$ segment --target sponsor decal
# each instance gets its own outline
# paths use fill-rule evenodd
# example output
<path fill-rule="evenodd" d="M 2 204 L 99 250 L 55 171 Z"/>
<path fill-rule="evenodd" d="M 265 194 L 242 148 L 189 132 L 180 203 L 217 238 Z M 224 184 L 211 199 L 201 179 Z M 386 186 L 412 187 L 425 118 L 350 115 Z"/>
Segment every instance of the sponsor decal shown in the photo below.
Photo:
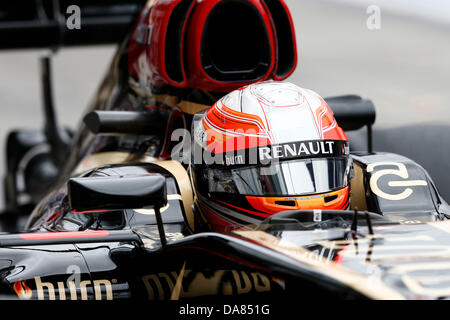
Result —
<path fill-rule="evenodd" d="M 405 164 L 397 162 L 376 162 L 368 165 L 366 171 L 370 173 L 373 172 L 370 179 L 370 187 L 373 193 L 378 196 L 384 199 L 395 201 L 400 201 L 405 199 L 411 196 L 414 191 L 409 187 L 418 186 L 428 186 L 427 181 L 423 180 L 413 180 L 409 179 L 409 174 Z M 388 182 L 388 187 L 398 187 L 400 192 L 396 193 L 389 193 L 385 190 L 381 190 L 378 183 L 379 179 L 385 175 L 394 176 L 398 176 L 404 180 L 392 180 Z M 375 170 L 375 168 L 381 166 L 392 166 L 397 168 L 391 169 Z"/>
<path fill-rule="evenodd" d="M 199 272 L 191 270 L 185 270 L 182 276 L 182 283 L 179 298 L 219 295 L 238 295 L 271 291 L 274 283 L 265 275 L 258 272 L 247 272 L 239 270 L 217 270 L 211 273 L 205 272 Z M 176 272 L 171 272 L 167 273 L 163 272 L 161 273 L 151 274 L 143 276 L 142 280 L 147 291 L 148 300 L 164 300 L 170 298 L 180 273 Z"/>
<path fill-rule="evenodd" d="M 20 299 L 31 299 L 32 297 L 32 291 L 27 285 L 25 281 L 16 281 L 13 286 L 13 288 L 15 292 Z"/>
<path fill-rule="evenodd" d="M 244 164 L 244 159 L 243 155 L 233 156 L 228 156 L 226 155 L 225 157 L 226 165 L 235 165 Z"/>
<path fill-rule="evenodd" d="M 258 153 L 260 161 L 276 159 L 292 158 L 308 156 L 315 156 L 319 155 L 324 156 L 329 156 L 335 153 L 334 150 L 336 148 L 335 141 L 312 141 L 308 142 L 303 142 L 289 143 L 278 145 L 273 145 L 265 147 L 259 147 Z"/>
<path fill-rule="evenodd" d="M 78 287 L 75 281 L 69 281 L 47 282 L 43 281 L 41 277 L 34 277 L 36 297 L 33 295 L 33 291 L 27 285 L 25 281 L 18 281 L 14 283 L 13 288 L 15 292 L 20 299 L 30 299 L 34 297 L 39 300 L 88 300 L 88 291 L 94 291 L 94 300 L 113 300 L 113 294 L 112 283 L 116 283 L 117 279 L 108 280 L 104 279 L 94 280 L 95 281 L 88 280 L 80 281 Z"/>
<path fill-rule="evenodd" d="M 261 164 L 265 165 L 275 161 L 297 159 L 336 157 L 341 157 L 349 155 L 349 146 L 347 141 L 339 140 L 313 140 L 311 141 L 303 141 L 256 147 L 258 148 L 252 148 L 233 151 L 222 154 L 223 158 L 223 164 L 230 166 L 252 164 Z"/>

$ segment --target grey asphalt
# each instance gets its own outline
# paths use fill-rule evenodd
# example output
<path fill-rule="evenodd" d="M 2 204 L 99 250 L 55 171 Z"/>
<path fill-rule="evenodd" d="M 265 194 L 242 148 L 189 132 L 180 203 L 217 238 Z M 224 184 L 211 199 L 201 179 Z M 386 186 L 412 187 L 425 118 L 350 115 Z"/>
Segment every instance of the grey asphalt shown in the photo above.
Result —
<path fill-rule="evenodd" d="M 285 0 L 291 9 L 296 29 L 300 65 L 288 81 L 314 90 L 323 96 L 329 96 L 354 93 L 373 100 L 377 109 L 376 128 L 380 129 L 400 127 L 409 125 L 437 123 L 444 128 L 450 126 L 450 115 L 447 111 L 450 99 L 450 28 L 440 24 L 390 13 L 381 6 L 381 30 L 369 30 L 366 25 L 367 16 L 365 8 L 338 4 L 334 2 L 311 0 Z M 0 51 L 0 101 L 2 113 L 0 122 L 0 176 L 5 174 L 4 148 L 7 132 L 16 128 L 40 128 L 42 123 L 38 57 L 41 51 Z M 115 46 L 62 49 L 57 53 L 54 63 L 55 99 L 59 119 L 63 125 L 74 128 L 81 119 L 83 112 L 95 93 L 115 50 Z M 449 130 L 442 130 L 435 134 L 447 148 L 450 144 Z M 448 173 L 434 169 L 431 177 L 448 180 Z"/>

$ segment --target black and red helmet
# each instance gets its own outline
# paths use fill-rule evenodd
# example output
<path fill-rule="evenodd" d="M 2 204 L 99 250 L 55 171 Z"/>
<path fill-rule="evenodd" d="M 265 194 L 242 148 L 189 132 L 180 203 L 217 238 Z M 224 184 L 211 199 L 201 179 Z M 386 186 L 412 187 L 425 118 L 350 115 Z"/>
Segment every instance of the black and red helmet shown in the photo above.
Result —
<path fill-rule="evenodd" d="M 228 225 L 255 223 L 275 213 L 286 210 L 319 209 L 341 210 L 349 207 L 349 180 L 351 169 L 348 140 L 343 130 L 339 127 L 329 106 L 316 92 L 288 83 L 270 81 L 250 85 L 234 91 L 226 95 L 205 112 L 197 114 L 194 118 L 192 128 L 193 148 L 191 162 L 191 174 L 197 194 L 197 205 L 215 231 L 224 230 Z"/>

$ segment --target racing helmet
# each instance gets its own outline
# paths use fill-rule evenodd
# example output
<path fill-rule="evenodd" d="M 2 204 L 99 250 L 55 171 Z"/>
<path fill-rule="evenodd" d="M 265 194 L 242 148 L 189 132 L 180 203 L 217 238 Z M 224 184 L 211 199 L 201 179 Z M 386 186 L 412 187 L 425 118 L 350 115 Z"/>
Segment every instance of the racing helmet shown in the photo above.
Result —
<path fill-rule="evenodd" d="M 306 210 L 319 209 L 340 210 L 349 208 L 349 183 L 352 167 L 347 136 L 337 124 L 332 111 L 325 101 L 317 93 L 286 82 L 267 81 L 246 86 L 228 94 L 219 100 L 209 109 L 194 116 L 192 126 L 192 146 L 190 172 L 196 194 L 196 204 L 203 216 L 207 215 L 210 222 L 223 225 L 227 222 L 248 223 L 255 223 L 278 212 L 289 210 Z"/>

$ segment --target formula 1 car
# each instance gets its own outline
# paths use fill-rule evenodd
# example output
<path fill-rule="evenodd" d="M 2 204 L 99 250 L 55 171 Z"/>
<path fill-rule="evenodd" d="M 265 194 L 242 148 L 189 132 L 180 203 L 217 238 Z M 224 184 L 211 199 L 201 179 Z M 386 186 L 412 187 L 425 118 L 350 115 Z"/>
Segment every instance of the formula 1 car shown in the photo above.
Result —
<path fill-rule="evenodd" d="M 49 47 L 121 42 L 98 92 L 75 133 L 58 126 L 52 99 L 51 54 L 42 57 L 42 81 L 46 127 L 42 130 L 19 130 L 11 132 L 7 139 L 7 172 L 4 182 L 6 209 L 1 214 L 0 255 L 0 293 L 4 299 L 75 300 L 112 300 L 121 299 L 152 300 L 185 299 L 190 301 L 231 297 L 290 297 L 309 299 L 444 299 L 450 297 L 450 237 L 449 206 L 424 168 L 412 160 L 398 154 L 372 152 L 372 126 L 376 118 L 373 102 L 355 95 L 325 98 L 339 124 L 346 132 L 366 128 L 367 151 L 358 151 L 350 145 L 354 176 L 351 181 L 350 210 L 286 210 L 247 224 L 236 221 L 222 231 L 212 230 L 196 205 L 197 195 L 189 175 L 189 166 L 173 159 L 174 150 L 181 137 L 177 129 L 189 129 L 195 113 L 207 109 L 226 93 L 249 84 L 266 80 L 282 81 L 292 73 L 297 65 L 296 40 L 291 16 L 284 0 L 157 0 L 146 2 L 80 2 L 82 27 L 80 33 L 62 28 L 64 2 L 55 1 L 51 5 L 38 2 L 26 15 L 16 10 L 12 3 L 0 8 L 6 18 L 0 21 L 0 32 L 10 35 L 0 45 L 5 48 Z M 28 41 L 18 41 L 21 35 L 31 31 L 37 36 Z M 232 26 L 227 22 L 230 15 L 234 17 Z"/>

